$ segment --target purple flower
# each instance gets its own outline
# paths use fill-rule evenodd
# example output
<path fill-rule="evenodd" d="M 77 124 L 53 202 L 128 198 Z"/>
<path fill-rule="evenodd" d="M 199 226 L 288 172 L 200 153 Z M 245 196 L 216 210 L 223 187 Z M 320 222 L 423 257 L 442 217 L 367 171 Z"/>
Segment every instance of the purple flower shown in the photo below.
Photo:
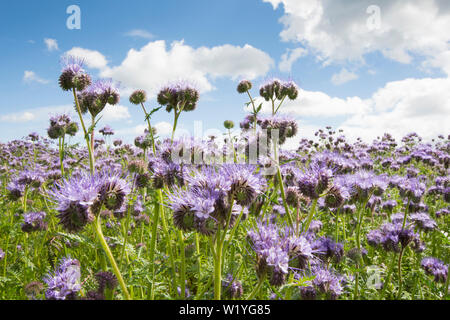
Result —
<path fill-rule="evenodd" d="M 255 201 L 257 196 L 265 190 L 266 186 L 266 182 L 259 174 L 255 174 L 253 166 L 229 164 L 221 166 L 220 173 L 224 180 L 230 181 L 230 188 L 229 195 L 235 200 L 237 204 L 244 206 L 248 206 Z"/>
<path fill-rule="evenodd" d="M 241 282 L 234 279 L 232 274 L 228 274 L 222 281 L 222 286 L 224 293 L 224 295 L 228 297 L 233 299 L 242 297 L 243 293 L 243 289 L 242 284 Z"/>
<path fill-rule="evenodd" d="M 80 271 L 80 265 L 78 260 L 68 258 L 64 258 L 57 269 L 53 274 L 49 274 L 44 278 L 44 282 L 47 284 L 48 288 L 45 294 L 47 300 L 72 300 L 77 298 L 77 293 L 81 290 L 80 279 L 81 274 Z"/>
<path fill-rule="evenodd" d="M 32 212 L 24 214 L 24 222 L 21 226 L 21 227 L 24 232 L 31 232 L 41 230 L 46 230 L 47 226 L 47 225 L 44 221 L 46 214 L 45 212 Z"/>
<path fill-rule="evenodd" d="M 345 279 L 335 274 L 330 270 L 321 268 L 317 268 L 312 272 L 315 277 L 312 281 L 313 286 L 321 293 L 327 295 L 327 297 L 334 300 L 338 298 L 344 291 L 343 284 Z"/>
<path fill-rule="evenodd" d="M 69 231 L 79 231 L 89 222 L 93 220 L 94 209 L 94 204 L 98 204 L 98 189 L 102 181 L 97 176 L 93 176 L 86 174 L 74 175 L 68 180 L 64 180 L 61 184 L 57 184 L 55 188 L 49 192 L 58 205 L 56 209 L 59 213 L 56 217 L 60 218 L 60 223 Z"/>
<path fill-rule="evenodd" d="M 432 219 L 430 217 L 427 213 L 422 212 L 420 213 L 414 213 L 409 216 L 410 220 L 416 224 L 416 226 L 425 231 L 429 231 L 433 230 L 437 227 L 437 223 Z"/>
<path fill-rule="evenodd" d="M 100 132 L 100 133 L 105 136 L 112 135 L 114 135 L 114 131 L 108 126 L 106 126 L 98 131 Z"/>
<path fill-rule="evenodd" d="M 331 238 L 327 237 L 321 237 L 313 243 L 313 249 L 316 250 L 317 254 L 318 254 L 322 256 L 326 259 L 333 259 L 337 262 L 339 262 L 343 256 L 344 252 L 343 247 L 343 245 L 332 240 Z"/>
<path fill-rule="evenodd" d="M 422 260 L 421 265 L 422 267 L 428 275 L 430 275 L 434 276 L 434 281 L 439 282 L 444 282 L 447 280 L 448 272 L 448 266 L 443 263 L 443 261 L 433 257 L 427 257 Z"/>
<path fill-rule="evenodd" d="M 126 180 L 121 177 L 121 173 L 118 171 L 109 172 L 105 171 L 100 174 L 101 185 L 100 183 L 98 187 L 99 199 L 104 205 L 107 209 L 112 210 L 117 210 L 122 207 L 125 202 L 126 198 L 131 191 L 130 185 Z"/>

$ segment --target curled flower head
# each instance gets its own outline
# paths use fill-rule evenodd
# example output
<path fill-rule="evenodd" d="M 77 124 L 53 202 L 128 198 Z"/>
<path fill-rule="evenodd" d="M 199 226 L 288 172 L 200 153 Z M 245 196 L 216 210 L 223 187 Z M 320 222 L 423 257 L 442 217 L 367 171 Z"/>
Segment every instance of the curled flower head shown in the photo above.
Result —
<path fill-rule="evenodd" d="M 77 293 L 81 290 L 80 279 L 80 264 L 77 260 L 69 258 L 63 259 L 54 274 L 49 274 L 44 278 L 44 282 L 47 284 L 48 288 L 45 294 L 47 300 L 73 300 L 77 298 Z"/>
<path fill-rule="evenodd" d="M 93 175 L 83 173 L 78 175 L 74 175 L 70 178 L 56 185 L 54 189 L 49 193 L 57 204 L 56 210 L 59 212 L 57 216 L 65 229 L 70 232 L 76 232 L 82 229 L 85 225 L 93 220 L 95 214 L 97 214 L 100 208 L 99 195 L 99 189 L 103 182 L 103 178 L 99 174 Z"/>
<path fill-rule="evenodd" d="M 59 78 L 59 85 L 64 91 L 68 91 L 74 89 L 81 91 L 83 90 L 91 84 L 91 79 L 89 75 L 88 75 L 83 68 L 84 61 L 83 59 L 71 56 L 65 56 L 63 60 L 63 68 L 61 74 Z"/>
<path fill-rule="evenodd" d="M 243 93 L 247 92 L 247 91 L 251 90 L 252 86 L 252 83 L 250 81 L 246 80 L 241 80 L 238 85 L 237 88 L 237 92 L 242 94 Z"/>
<path fill-rule="evenodd" d="M 439 282 L 444 282 L 447 280 L 448 274 L 448 266 L 447 266 L 440 260 L 436 258 L 432 257 L 427 257 L 422 260 L 421 265 L 421 266 L 425 271 L 428 275 L 430 275 L 434 276 L 434 281 Z"/>
<path fill-rule="evenodd" d="M 157 100 L 159 104 L 166 107 L 166 111 L 170 113 L 173 108 L 176 112 L 187 111 L 191 111 L 195 109 L 199 98 L 199 93 L 197 89 L 192 84 L 187 81 L 181 81 L 170 84 L 161 89 L 157 96 Z"/>
<path fill-rule="evenodd" d="M 136 90 L 130 95 L 129 99 L 130 103 L 137 105 L 145 102 L 147 98 L 146 92 L 143 90 Z"/>
<path fill-rule="evenodd" d="M 98 188 L 99 198 L 100 202 L 105 205 L 106 208 L 110 210 L 117 210 L 123 206 L 125 202 L 126 198 L 131 191 L 131 189 L 127 181 L 121 177 L 121 173 L 118 171 L 113 172 L 106 172 L 102 173 L 102 181 Z"/>
<path fill-rule="evenodd" d="M 46 216 L 46 212 L 32 212 L 24 214 L 24 222 L 21 227 L 24 232 L 31 232 L 41 230 L 46 230 L 47 226 L 47 225 L 44 220 Z"/>

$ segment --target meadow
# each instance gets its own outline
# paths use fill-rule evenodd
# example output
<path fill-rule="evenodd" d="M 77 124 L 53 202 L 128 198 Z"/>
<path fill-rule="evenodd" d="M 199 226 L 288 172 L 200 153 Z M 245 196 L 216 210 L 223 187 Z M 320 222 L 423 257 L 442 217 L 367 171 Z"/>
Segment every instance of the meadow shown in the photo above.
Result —
<path fill-rule="evenodd" d="M 370 144 L 359 139 L 351 143 L 342 131 L 327 127 L 316 132 L 314 140 L 305 139 L 295 119 L 282 111 L 286 100 L 301 100 L 295 82 L 272 79 L 255 89 L 250 81 L 243 80 L 237 84 L 237 94 L 242 94 L 252 112 L 238 125 L 224 118 L 224 135 L 201 140 L 175 135 L 179 118 L 186 112 L 194 112 L 201 95 L 189 82 L 178 82 L 162 87 L 157 97 L 158 108 L 150 108 L 145 90 L 135 90 L 128 101 L 142 110 L 142 120 L 148 127 L 144 135 L 136 137 L 133 145 L 125 143 L 107 126 L 97 131 L 97 124 L 106 105 L 116 105 L 120 100 L 120 93 L 111 80 L 92 80 L 79 59 L 67 59 L 58 83 L 73 102 L 78 117 L 74 120 L 65 114 L 50 116 L 47 138 L 34 133 L 22 139 L 0 144 L 0 299 L 99 300 L 147 300 L 170 299 L 203 300 L 298 300 L 328 299 L 351 300 L 449 300 L 450 230 L 450 177 L 450 136 L 441 135 L 429 143 L 413 132 L 398 140 L 383 132 Z M 162 139 L 152 125 L 152 115 L 165 111 L 174 122 L 171 138 Z M 272 105 L 271 114 L 262 114 L 260 105 L 254 103 L 259 95 Z M 283 148 L 286 140 L 296 138 L 299 142 L 295 151 Z M 81 131 L 82 143 L 71 144 L 67 141 Z"/>

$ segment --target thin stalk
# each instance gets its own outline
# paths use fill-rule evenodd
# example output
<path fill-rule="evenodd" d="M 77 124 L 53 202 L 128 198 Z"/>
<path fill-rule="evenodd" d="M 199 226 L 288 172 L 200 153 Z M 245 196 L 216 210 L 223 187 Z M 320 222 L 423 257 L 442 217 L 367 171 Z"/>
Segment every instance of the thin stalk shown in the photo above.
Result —
<path fill-rule="evenodd" d="M 85 140 L 86 142 L 89 155 L 90 167 L 90 171 L 92 175 L 94 172 L 94 167 L 92 151 L 90 146 L 88 134 L 85 126 L 81 112 L 81 108 L 80 108 L 78 99 L 76 94 L 76 90 L 77 89 L 73 88 L 73 93 L 77 112 L 79 116 L 83 131 Z"/>
<path fill-rule="evenodd" d="M 60 164 L 61 174 L 64 179 L 64 167 L 63 163 L 64 153 L 64 135 L 63 138 L 59 137 L 59 148 Z"/>
<path fill-rule="evenodd" d="M 162 193 L 161 189 L 158 189 L 157 194 L 158 192 L 158 198 L 159 202 L 157 206 L 155 206 L 154 214 L 152 223 L 152 230 L 150 247 L 149 260 L 152 265 L 152 282 L 150 298 L 152 301 L 154 298 L 154 283 L 155 269 L 154 256 L 156 247 L 157 237 L 157 230 L 158 226 L 159 218 L 163 214 L 162 212 L 163 208 L 162 203 Z"/>
<path fill-rule="evenodd" d="M 95 117 L 93 116 L 91 116 L 91 130 L 92 130 L 91 134 L 91 138 L 90 142 L 91 146 L 91 152 L 90 157 L 91 155 L 91 161 L 94 168 L 95 168 L 95 152 L 94 143 L 95 125 Z"/>
<path fill-rule="evenodd" d="M 444 287 L 444 292 L 443 299 L 446 299 L 449 295 L 449 288 L 450 272 L 450 263 L 448 267 L 447 277 Z"/>
<path fill-rule="evenodd" d="M 265 280 L 266 276 L 264 273 L 259 279 L 257 284 L 253 290 L 249 295 L 246 300 L 253 300 L 254 298 L 259 292 Z"/>
<path fill-rule="evenodd" d="M 275 110 L 275 115 L 277 113 L 280 108 L 286 97 L 287 96 L 284 96 L 278 106 Z"/>
<path fill-rule="evenodd" d="M 110 263 L 121 287 L 126 300 L 132 300 L 122 276 L 116 262 L 106 241 L 103 234 L 101 226 L 101 220 L 100 216 L 96 216 L 95 219 L 95 230 L 99 239 L 101 245 L 108 258 Z"/>
<path fill-rule="evenodd" d="M 398 267 L 399 287 L 397 297 L 397 299 L 399 299 L 401 298 L 402 288 L 402 278 L 401 265 L 404 249 L 405 248 L 402 248 L 399 255 L 398 262 Z"/>
<path fill-rule="evenodd" d="M 274 156 L 275 160 L 277 163 L 277 178 L 279 183 L 281 195 L 282 197 L 283 203 L 289 223 L 291 228 L 294 228 L 294 224 L 286 199 L 285 191 L 281 173 L 280 167 L 278 163 L 277 142 L 278 141 L 273 141 L 274 147 Z"/>
<path fill-rule="evenodd" d="M 257 115 L 256 111 L 256 107 L 255 106 L 254 101 L 251 96 L 249 91 L 248 90 L 246 91 L 249 97 L 252 104 L 254 116 L 254 131 L 256 135 L 257 121 L 256 115 Z"/>
<path fill-rule="evenodd" d="M 199 281 L 201 278 L 202 269 L 201 267 L 200 244 L 199 237 L 198 233 L 195 233 L 194 236 L 195 240 L 195 244 L 197 256 L 198 270 L 198 275 Z"/>
<path fill-rule="evenodd" d="M 162 211 L 161 218 L 163 229 L 166 239 L 167 248 L 168 252 L 169 262 L 171 266 L 172 272 L 172 280 L 173 286 L 172 290 L 175 290 L 176 293 L 176 272 L 174 260 L 174 254 L 172 248 L 171 239 L 170 232 L 169 234 L 167 223 L 165 217 L 165 213 L 166 212 Z M 162 202 L 159 204 L 162 205 Z M 161 196 L 162 198 L 162 194 L 161 192 Z"/>
<path fill-rule="evenodd" d="M 311 223 L 312 220 L 315 213 L 318 200 L 319 199 L 314 199 L 311 206 L 309 213 L 307 217 L 306 223 L 303 227 L 302 225 L 302 232 L 307 232 Z"/>
<path fill-rule="evenodd" d="M 222 261 L 222 241 L 220 241 L 220 226 L 218 232 L 217 230 L 216 239 L 216 248 L 214 258 L 214 300 L 220 300 L 221 298 L 221 283 Z"/>
<path fill-rule="evenodd" d="M 145 114 L 149 130 L 151 136 L 152 144 L 153 154 L 156 155 L 155 143 L 153 133 L 152 127 L 150 121 L 149 114 L 147 112 L 145 107 L 143 103 L 141 101 L 141 106 Z"/>
<path fill-rule="evenodd" d="M 181 292 L 181 299 L 185 300 L 185 292 L 186 286 L 185 282 L 186 276 L 186 270 L 185 251 L 184 238 L 181 230 L 178 231 L 179 240 L 180 252 L 181 268 L 180 272 Z"/>
<path fill-rule="evenodd" d="M 391 264 L 388 270 L 388 272 L 386 280 L 383 284 L 383 286 L 382 290 L 380 294 L 380 298 L 381 300 L 384 296 L 385 291 L 387 286 L 390 282 L 391 277 L 392 273 L 393 268 L 394 269 L 396 261 L 396 256 L 394 252 Z"/>

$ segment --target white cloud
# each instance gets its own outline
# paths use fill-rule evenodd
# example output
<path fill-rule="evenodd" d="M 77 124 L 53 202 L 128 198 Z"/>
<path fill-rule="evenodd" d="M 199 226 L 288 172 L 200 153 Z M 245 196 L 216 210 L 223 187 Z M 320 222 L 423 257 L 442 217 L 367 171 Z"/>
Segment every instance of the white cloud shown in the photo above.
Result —
<path fill-rule="evenodd" d="M 61 106 L 56 106 L 42 107 L 24 110 L 20 112 L 5 114 L 0 116 L 0 122 L 17 123 L 47 121 L 53 115 L 65 113 L 69 113 L 73 110 L 73 106 L 69 105 L 65 105 Z"/>
<path fill-rule="evenodd" d="M 24 81 L 29 83 L 32 82 L 36 82 L 38 83 L 45 84 L 49 83 L 49 81 L 38 76 L 35 72 L 27 70 L 24 73 L 23 79 Z"/>
<path fill-rule="evenodd" d="M 11 114 L 3 115 L 0 116 L 0 122 L 15 123 L 27 122 L 32 120 L 36 117 L 35 116 L 33 113 L 29 112 L 21 112 L 19 113 L 15 113 Z"/>
<path fill-rule="evenodd" d="M 443 70 L 449 77 L 450 75 L 450 50 L 447 50 L 433 57 L 426 61 L 422 64 L 425 68 L 437 68 Z"/>
<path fill-rule="evenodd" d="M 333 74 L 332 78 L 331 80 L 334 85 L 340 85 L 356 79 L 358 79 L 358 75 L 355 73 L 349 71 L 345 68 L 343 68 L 339 73 Z"/>
<path fill-rule="evenodd" d="M 368 112 L 370 110 L 367 102 L 357 97 L 349 97 L 345 99 L 331 97 L 324 93 L 319 91 L 307 91 L 299 88 L 299 95 L 297 99 L 293 101 L 289 100 L 285 100 L 285 101 L 280 109 L 280 112 L 293 115 L 294 116 L 311 117 L 330 118 L 340 116 L 345 116 L 364 113 Z M 267 114 L 271 113 L 272 107 L 271 102 L 266 102 L 262 97 L 257 97 L 255 103 L 258 107 L 259 103 L 263 103 L 262 112 Z M 246 108 L 247 112 L 252 110 L 252 106 L 250 105 Z"/>
<path fill-rule="evenodd" d="M 404 1 L 400 0 L 379 0 L 375 2 L 371 0 L 352 1 L 344 0 L 262 0 L 272 4 L 275 9 L 283 3 L 284 13 L 280 21 L 285 27 L 280 34 L 282 41 L 298 42 L 317 55 L 318 59 L 326 63 L 348 61 L 363 61 L 365 54 L 378 51 L 388 58 L 403 63 L 409 63 L 413 61 L 413 54 L 423 56 L 427 59 L 432 58 L 444 52 L 449 50 L 450 33 L 444 30 L 450 30 L 450 8 L 448 1 L 440 0 L 423 1 L 419 0 Z M 377 19 L 375 11 L 366 11 L 374 3 L 380 9 L 379 24 L 375 24 L 376 28 L 372 28 L 370 23 Z"/>
<path fill-rule="evenodd" d="M 384 132 L 388 132 L 397 137 L 401 137 L 410 132 L 416 132 L 423 137 L 428 140 L 440 134 L 447 134 L 449 129 L 450 117 L 450 79 L 435 79 L 428 78 L 424 79 L 408 79 L 389 83 L 374 94 L 370 100 L 371 111 L 367 113 L 356 114 L 343 122 L 341 127 L 348 133 L 352 135 L 358 135 L 367 139 L 372 139 L 383 134 Z"/>
<path fill-rule="evenodd" d="M 157 131 L 157 135 L 161 136 L 162 135 L 167 135 L 172 133 L 172 128 L 173 128 L 172 124 L 171 124 L 167 122 L 163 121 L 155 124 L 154 127 L 155 127 Z"/>
<path fill-rule="evenodd" d="M 144 124 L 140 124 L 135 126 L 121 129 L 117 130 L 117 135 L 129 136 L 136 137 L 136 136 L 144 134 L 145 130 L 149 129 L 148 128 L 148 125 Z M 156 128 L 158 137 L 159 136 L 163 136 L 171 134 L 172 130 L 172 124 L 171 124 L 167 122 L 163 121 L 161 122 L 157 122 L 156 124 L 152 124 L 152 126 Z"/>
<path fill-rule="evenodd" d="M 279 64 L 279 67 L 280 71 L 286 72 L 290 72 L 292 67 L 293 63 L 303 56 L 307 55 L 308 51 L 306 49 L 299 47 L 300 48 L 292 49 L 287 49 L 287 51 L 282 55 L 281 60 Z"/>
<path fill-rule="evenodd" d="M 121 105 L 115 105 L 113 106 L 108 104 L 103 110 L 100 115 L 102 116 L 102 121 L 111 122 L 121 121 L 123 120 L 130 119 L 131 117 L 128 107 Z"/>
<path fill-rule="evenodd" d="M 300 90 L 298 99 L 294 101 L 286 101 L 279 111 L 296 117 L 300 116 L 302 120 L 307 119 L 311 122 L 318 119 L 332 122 L 341 121 L 338 127 L 345 130 L 346 135 L 355 138 L 359 136 L 368 142 L 388 131 L 398 139 L 411 132 L 416 132 L 424 138 L 428 140 L 440 134 L 448 134 L 450 119 L 450 79 L 446 78 L 433 79 L 427 78 L 423 79 L 407 79 L 388 83 L 382 88 L 378 90 L 368 99 L 364 100 L 358 97 L 348 97 L 344 99 L 329 96 L 325 93 Z M 262 112 L 271 114 L 271 104 L 266 102 L 261 98 L 257 98 L 256 104 L 263 102 Z"/>
<path fill-rule="evenodd" d="M 102 68 L 100 76 L 112 78 L 128 88 L 139 88 L 147 90 L 150 95 L 156 94 L 162 84 L 181 79 L 185 79 L 194 83 L 200 91 L 205 92 L 214 89 L 209 80 L 220 77 L 227 77 L 233 79 L 244 77 L 250 79 L 265 75 L 273 65 L 273 60 L 264 52 L 249 45 L 240 46 L 225 45 L 213 47 L 201 47 L 196 49 L 187 45 L 182 41 L 174 41 L 168 49 L 165 41 L 150 42 L 139 50 L 131 49 L 120 65 Z"/>
<path fill-rule="evenodd" d="M 56 39 L 46 38 L 43 40 L 47 47 L 47 50 L 51 52 L 51 51 L 55 51 L 59 50 L 58 44 Z"/>
<path fill-rule="evenodd" d="M 125 33 L 125 36 L 141 38 L 147 39 L 151 39 L 155 37 L 153 34 L 145 30 L 141 29 L 134 29 Z"/>
<path fill-rule="evenodd" d="M 63 55 L 69 56 L 73 56 L 78 57 L 84 59 L 85 64 L 89 67 L 92 68 L 98 69 L 102 69 L 106 67 L 108 62 L 105 57 L 104 55 L 97 51 L 93 50 L 86 49 L 78 47 L 74 47 L 70 50 L 68 51 Z"/>

